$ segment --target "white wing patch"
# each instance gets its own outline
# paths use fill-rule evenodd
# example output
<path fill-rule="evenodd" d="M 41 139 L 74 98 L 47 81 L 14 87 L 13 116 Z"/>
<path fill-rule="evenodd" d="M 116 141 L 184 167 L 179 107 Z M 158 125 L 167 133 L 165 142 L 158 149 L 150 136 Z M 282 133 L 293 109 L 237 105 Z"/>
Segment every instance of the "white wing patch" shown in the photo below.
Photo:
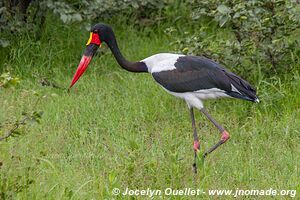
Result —
<path fill-rule="evenodd" d="M 179 57 L 185 56 L 185 55 L 166 53 L 159 53 L 161 54 L 156 54 L 147 58 L 143 59 L 142 62 L 143 62 L 147 65 L 148 71 L 149 72 L 151 73 L 165 71 L 172 70 L 176 69 L 175 65 L 174 65 Z"/>
<path fill-rule="evenodd" d="M 231 84 L 231 90 L 238 93 L 242 95 L 237 89 L 236 87 Z"/>
<path fill-rule="evenodd" d="M 217 88 L 209 88 L 211 89 L 206 89 L 198 90 L 194 92 L 192 92 L 196 97 L 202 100 L 210 99 L 214 99 L 222 97 L 227 97 L 229 96 L 225 93 L 226 92 L 222 90 Z"/>
<path fill-rule="evenodd" d="M 199 90 L 193 92 L 189 92 L 179 93 L 170 91 L 162 87 L 165 90 L 169 93 L 177 97 L 184 99 L 187 103 L 189 107 L 194 107 L 198 109 L 204 108 L 203 107 L 203 101 L 209 99 L 214 99 L 224 97 L 231 97 L 225 93 L 225 91 L 215 88 Z"/>

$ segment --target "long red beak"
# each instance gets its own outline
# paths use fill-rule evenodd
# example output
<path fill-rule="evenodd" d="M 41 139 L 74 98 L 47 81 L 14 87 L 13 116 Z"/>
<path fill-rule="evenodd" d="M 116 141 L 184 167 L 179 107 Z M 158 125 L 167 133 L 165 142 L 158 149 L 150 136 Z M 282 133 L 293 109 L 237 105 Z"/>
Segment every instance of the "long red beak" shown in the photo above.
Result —
<path fill-rule="evenodd" d="M 87 68 L 92 58 L 92 56 L 87 56 L 83 55 L 77 69 L 75 74 L 74 75 L 71 83 L 69 87 L 69 89 L 76 83 L 85 71 Z"/>
<path fill-rule="evenodd" d="M 97 50 L 99 46 L 100 45 L 92 44 L 87 45 L 87 46 L 83 55 L 76 71 L 74 75 L 71 83 L 69 87 L 69 89 L 76 83 L 85 71 L 87 68 L 93 57 Z"/>

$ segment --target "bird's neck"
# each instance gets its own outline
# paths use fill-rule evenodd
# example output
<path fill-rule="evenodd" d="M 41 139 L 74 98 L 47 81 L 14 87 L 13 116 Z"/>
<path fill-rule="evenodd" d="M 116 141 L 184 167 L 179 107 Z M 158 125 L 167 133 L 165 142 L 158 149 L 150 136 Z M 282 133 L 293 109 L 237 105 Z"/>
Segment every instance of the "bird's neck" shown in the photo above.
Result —
<path fill-rule="evenodd" d="M 142 62 L 131 62 L 124 58 L 124 57 L 120 51 L 119 47 L 118 49 L 118 44 L 113 34 L 110 39 L 106 42 L 113 54 L 119 65 L 124 69 L 128 71 L 137 73 L 144 72 L 148 72 L 148 70 L 146 64 Z"/>

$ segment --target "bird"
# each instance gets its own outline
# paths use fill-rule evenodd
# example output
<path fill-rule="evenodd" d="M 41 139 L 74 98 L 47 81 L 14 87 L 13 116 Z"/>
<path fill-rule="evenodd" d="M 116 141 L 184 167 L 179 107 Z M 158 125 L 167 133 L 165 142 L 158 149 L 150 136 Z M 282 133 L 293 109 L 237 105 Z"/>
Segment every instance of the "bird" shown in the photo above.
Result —
<path fill-rule="evenodd" d="M 193 136 L 193 143 L 194 157 L 193 170 L 197 174 L 197 166 L 196 162 L 200 148 L 200 143 L 195 122 L 194 109 L 201 111 L 213 125 L 217 128 L 220 133 L 220 140 L 214 145 L 204 152 L 203 157 L 205 157 L 227 141 L 230 137 L 229 132 L 211 116 L 204 107 L 204 100 L 227 97 L 245 100 L 258 103 L 259 99 L 256 93 L 256 89 L 245 80 L 226 69 L 221 65 L 214 61 L 205 57 L 188 55 L 171 53 L 159 53 L 151 56 L 139 61 L 133 62 L 127 60 L 120 51 L 114 32 L 109 25 L 103 23 L 99 23 L 91 27 L 90 36 L 86 44 L 86 48 L 71 82 L 69 89 L 78 81 L 87 68 L 99 47 L 101 47 L 102 42 L 105 42 L 110 49 L 118 64 L 124 69 L 130 72 L 137 73 L 149 73 L 153 77 L 154 81 L 160 85 L 165 91 L 174 96 L 183 99 L 186 103 L 189 110 L 191 120 Z"/>

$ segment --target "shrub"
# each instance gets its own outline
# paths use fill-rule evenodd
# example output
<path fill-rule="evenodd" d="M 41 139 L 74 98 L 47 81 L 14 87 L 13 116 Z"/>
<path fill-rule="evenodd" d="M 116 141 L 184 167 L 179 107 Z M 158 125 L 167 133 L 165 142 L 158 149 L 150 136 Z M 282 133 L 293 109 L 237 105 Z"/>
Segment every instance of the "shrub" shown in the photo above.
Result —
<path fill-rule="evenodd" d="M 110 0 L 112 1 L 102 0 L 85 1 L 69 0 L 60 1 L 48 0 L 37 1 L 25 0 L 7 1 L 9 3 L 0 2 L 0 30 L 2 34 L 0 34 L 0 47 L 7 47 L 13 41 L 9 41 L 12 39 L 11 34 L 18 35 L 26 33 L 34 34 L 38 40 L 40 37 L 47 14 L 53 13 L 59 17 L 63 23 L 68 24 L 66 23 L 82 22 L 83 27 L 90 28 L 89 22 L 93 22 L 100 19 L 108 19 L 117 15 L 122 16 L 121 20 L 128 20 L 136 19 L 138 20 L 150 17 L 153 12 L 157 12 L 166 5 L 167 0 L 159 1 L 161 0 L 134 0 L 130 1 L 124 0 L 123 1 L 117 0 Z M 138 25 L 144 24 L 142 22 Z"/>
<path fill-rule="evenodd" d="M 239 71 L 245 75 L 251 73 L 258 65 L 263 67 L 262 69 L 264 74 L 269 75 L 285 72 L 292 69 L 294 63 L 299 62 L 300 26 L 300 5 L 295 1 L 271 0 L 262 1 L 254 0 L 249 1 L 229 0 L 224 0 L 220 1 L 214 0 L 208 1 L 191 1 L 193 10 L 190 17 L 194 24 L 201 24 L 200 29 L 191 36 L 187 36 L 188 39 L 182 40 L 178 42 L 179 49 L 185 53 L 190 53 L 207 56 L 231 67 L 235 66 Z"/>

